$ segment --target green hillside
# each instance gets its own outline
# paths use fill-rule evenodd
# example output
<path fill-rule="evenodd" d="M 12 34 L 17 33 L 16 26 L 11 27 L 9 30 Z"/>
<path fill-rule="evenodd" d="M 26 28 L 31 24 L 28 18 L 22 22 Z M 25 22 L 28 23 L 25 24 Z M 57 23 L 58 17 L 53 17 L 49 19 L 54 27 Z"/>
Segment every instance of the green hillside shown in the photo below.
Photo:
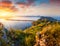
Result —
<path fill-rule="evenodd" d="M 6 38 L 7 38 L 7 41 L 5 39 L 2 38 L 4 34 L 3 31 L 2 32 L 3 28 L 2 29 L 0 29 L 0 46 L 41 46 L 41 44 L 44 44 L 45 46 L 60 46 L 60 22 L 57 21 L 50 21 L 46 19 L 43 19 L 41 20 L 39 19 L 39 20 L 35 21 L 32 23 L 32 26 L 30 28 L 28 28 L 23 31 L 22 30 L 14 30 L 14 29 L 11 29 L 10 30 L 6 32 L 6 35 L 7 37 Z M 42 42 L 42 43 L 39 43 L 39 42 Z M 5 31 L 5 30 L 4 30 Z M 43 39 L 43 40 L 42 39 Z M 41 40 L 42 40 L 42 41 Z M 44 41 L 45 40 L 45 41 Z M 43 41 L 43 42 L 42 41 Z M 45 42 L 45 43 L 44 43 Z"/>

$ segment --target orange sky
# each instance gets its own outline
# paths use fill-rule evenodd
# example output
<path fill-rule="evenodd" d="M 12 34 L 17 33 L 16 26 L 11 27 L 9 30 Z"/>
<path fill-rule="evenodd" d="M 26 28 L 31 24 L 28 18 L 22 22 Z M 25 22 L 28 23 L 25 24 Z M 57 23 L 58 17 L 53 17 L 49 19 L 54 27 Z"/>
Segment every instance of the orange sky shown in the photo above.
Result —
<path fill-rule="evenodd" d="M 23 4 L 22 3 L 15 6 L 11 3 L 5 2 L 0 2 L 0 9 L 5 9 L 10 12 L 11 11 L 15 12 L 15 14 L 13 15 L 18 16 L 24 15 L 22 16 L 27 15 L 60 15 L 60 6 L 56 4 L 57 5 L 51 4 L 47 5 L 49 4 L 42 4 L 38 6 L 30 6 Z"/>

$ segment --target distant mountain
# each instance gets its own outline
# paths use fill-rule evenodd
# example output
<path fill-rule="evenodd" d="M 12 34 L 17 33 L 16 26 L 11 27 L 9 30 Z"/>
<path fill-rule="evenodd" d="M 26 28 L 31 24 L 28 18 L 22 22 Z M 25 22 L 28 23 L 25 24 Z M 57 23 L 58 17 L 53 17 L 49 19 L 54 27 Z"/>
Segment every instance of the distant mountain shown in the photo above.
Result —
<path fill-rule="evenodd" d="M 53 18 L 58 19 L 56 20 L 60 21 L 60 16 L 53 16 Z"/>
<path fill-rule="evenodd" d="M 29 15 L 25 16 L 17 16 L 20 17 L 28 17 L 26 18 L 30 17 L 34 17 L 32 18 L 36 17 L 42 19 L 47 19 L 51 21 L 60 21 L 60 16 L 42 16 L 38 15 L 34 16 L 35 15 L 27 16 Z"/>
<path fill-rule="evenodd" d="M 47 19 L 49 21 L 58 21 L 58 20 L 52 17 L 48 16 L 40 16 L 40 20 Z"/>

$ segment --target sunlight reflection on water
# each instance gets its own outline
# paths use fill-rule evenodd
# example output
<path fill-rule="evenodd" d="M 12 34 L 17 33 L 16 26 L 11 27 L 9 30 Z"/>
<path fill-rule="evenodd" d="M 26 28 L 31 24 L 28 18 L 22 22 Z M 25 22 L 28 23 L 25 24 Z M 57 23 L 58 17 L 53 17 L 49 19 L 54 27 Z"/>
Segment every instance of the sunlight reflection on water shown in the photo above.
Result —
<path fill-rule="evenodd" d="M 10 29 L 8 28 L 20 29 L 24 29 L 31 26 L 32 25 L 32 21 L 12 21 L 1 19 L 0 18 L 0 22 L 4 25 L 5 28 Z M 31 18 L 26 18 L 26 20 L 31 20 L 29 19 L 33 20 L 37 20 L 37 18 L 35 18 L 29 17 Z M 19 18 L 18 17 L 18 19 L 19 19 Z"/>

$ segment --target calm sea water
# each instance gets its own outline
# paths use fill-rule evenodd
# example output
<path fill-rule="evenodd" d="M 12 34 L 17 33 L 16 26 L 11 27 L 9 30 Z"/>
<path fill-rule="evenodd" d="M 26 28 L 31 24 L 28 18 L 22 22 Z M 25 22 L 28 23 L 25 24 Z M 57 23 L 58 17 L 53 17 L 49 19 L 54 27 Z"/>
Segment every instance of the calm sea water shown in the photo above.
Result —
<path fill-rule="evenodd" d="M 4 26 L 5 28 L 10 29 L 8 28 L 20 29 L 24 29 L 29 27 L 33 25 L 32 24 L 33 21 L 28 21 L 30 20 L 34 20 L 34 21 L 40 18 L 38 17 L 22 17 L 25 19 L 20 18 L 20 20 L 29 20 L 27 21 L 13 21 L 0 19 L 0 21 Z M 19 20 L 19 18 L 17 19 L 16 17 L 15 19 Z"/>
<path fill-rule="evenodd" d="M 5 28 L 10 29 L 8 28 L 20 29 L 24 29 L 29 27 L 32 26 L 32 22 L 37 20 L 41 18 L 39 17 L 15 17 L 17 18 L 12 18 L 10 19 L 19 20 L 28 20 L 28 21 L 15 21 L 8 20 L 0 19 L 0 21 L 4 26 Z M 52 17 L 58 20 L 60 20 L 60 17 L 56 16 L 54 16 Z M 30 20 L 32 20 L 34 21 L 29 21 Z"/>

